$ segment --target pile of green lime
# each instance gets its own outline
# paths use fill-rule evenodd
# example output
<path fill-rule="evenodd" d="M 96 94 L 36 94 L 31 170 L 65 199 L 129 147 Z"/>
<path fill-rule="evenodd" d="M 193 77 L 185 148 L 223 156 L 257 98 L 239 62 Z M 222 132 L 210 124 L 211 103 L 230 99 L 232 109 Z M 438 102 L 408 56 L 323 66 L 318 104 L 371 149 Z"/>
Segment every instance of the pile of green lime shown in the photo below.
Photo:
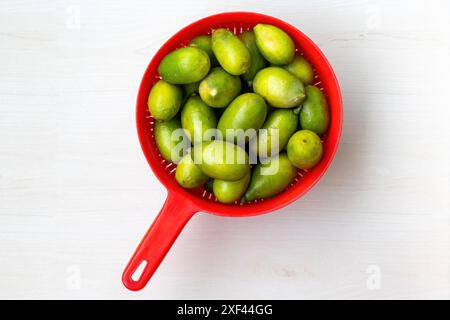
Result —
<path fill-rule="evenodd" d="M 287 33 L 273 25 L 259 24 L 252 29 L 237 35 L 224 28 L 213 30 L 211 35 L 201 35 L 191 40 L 188 46 L 176 50 L 163 57 L 158 69 L 161 79 L 152 88 L 148 98 L 148 108 L 155 121 L 154 131 L 157 147 L 165 160 L 177 163 L 175 178 L 182 187 L 189 189 L 203 187 L 214 194 L 219 202 L 228 203 L 251 201 L 271 197 L 283 191 L 294 181 L 298 169 L 309 170 L 321 160 L 323 153 L 321 137 L 328 131 L 330 116 L 326 98 L 320 89 L 312 85 L 314 77 L 313 68 L 304 57 L 295 52 L 295 44 Z"/>

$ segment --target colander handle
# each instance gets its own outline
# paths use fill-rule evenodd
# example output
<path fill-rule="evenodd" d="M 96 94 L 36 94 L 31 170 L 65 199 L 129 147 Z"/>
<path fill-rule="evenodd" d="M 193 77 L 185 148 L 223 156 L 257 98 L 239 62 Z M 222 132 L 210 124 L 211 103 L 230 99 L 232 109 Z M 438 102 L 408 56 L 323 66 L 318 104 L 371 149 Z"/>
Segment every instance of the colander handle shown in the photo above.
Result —
<path fill-rule="evenodd" d="M 164 258 L 183 228 L 190 219 L 198 210 L 193 203 L 178 194 L 169 192 L 166 201 L 160 212 L 147 232 L 139 245 L 123 273 L 122 280 L 126 288 L 135 291 L 142 289 L 150 279 Z M 140 266 L 142 271 L 139 275 L 133 276 Z"/>

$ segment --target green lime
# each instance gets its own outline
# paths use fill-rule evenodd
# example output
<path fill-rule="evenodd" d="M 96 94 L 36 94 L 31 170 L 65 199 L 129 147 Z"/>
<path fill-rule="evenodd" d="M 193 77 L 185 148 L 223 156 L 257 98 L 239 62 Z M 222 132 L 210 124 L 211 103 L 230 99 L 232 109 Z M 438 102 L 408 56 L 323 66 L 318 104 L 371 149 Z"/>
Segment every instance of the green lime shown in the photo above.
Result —
<path fill-rule="evenodd" d="M 307 130 L 300 130 L 293 135 L 290 139 L 287 145 L 287 153 L 288 157 L 292 164 L 301 169 L 309 169 L 313 167 L 322 159 L 323 149 L 321 141 L 318 135 L 311 131 Z"/>

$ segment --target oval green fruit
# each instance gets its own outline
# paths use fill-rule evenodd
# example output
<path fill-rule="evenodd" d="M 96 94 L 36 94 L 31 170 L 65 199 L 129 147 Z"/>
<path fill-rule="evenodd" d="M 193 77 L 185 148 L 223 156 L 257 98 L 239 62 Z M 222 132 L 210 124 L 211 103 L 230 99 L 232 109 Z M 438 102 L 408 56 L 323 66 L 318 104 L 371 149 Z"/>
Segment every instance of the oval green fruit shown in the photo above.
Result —
<path fill-rule="evenodd" d="M 287 64 L 291 62 L 294 56 L 295 52 L 295 46 L 293 41 L 289 35 L 281 29 L 271 25 L 263 24 L 257 24 L 253 29 L 255 33 L 256 39 L 256 43 L 260 52 L 271 64 L 276 65 L 283 65 Z"/>
<path fill-rule="evenodd" d="M 300 105 L 305 97 L 304 88 L 300 80 L 283 68 L 277 67 L 268 67 L 258 72 L 255 77 L 253 83 L 253 87 L 254 91 L 262 96 L 271 106 L 279 108 L 291 108 Z"/>
<path fill-rule="evenodd" d="M 224 203 L 233 203 L 241 198 L 246 191 L 250 180 L 251 174 L 250 169 L 247 174 L 241 179 L 236 181 L 229 181 L 217 179 L 214 179 L 213 186 L 213 192 L 219 202 Z"/>
<path fill-rule="evenodd" d="M 176 181 L 183 187 L 190 189 L 198 187 L 206 183 L 209 179 L 193 161 L 190 154 L 186 154 L 181 160 L 178 164 L 176 169 L 175 176 Z"/>
<path fill-rule="evenodd" d="M 206 78 L 201 81 L 199 87 L 199 93 L 203 101 L 207 104 L 212 107 L 219 108 L 223 108 L 227 106 L 239 93 L 241 89 L 241 82 L 239 77 L 230 74 L 220 67 L 215 67 L 217 68 L 213 68 Z"/>
<path fill-rule="evenodd" d="M 269 159 L 267 163 L 259 163 L 253 170 L 251 180 L 248 188 L 243 199 L 245 201 L 251 201 L 271 197 L 278 194 L 283 191 L 294 181 L 296 174 L 296 168 L 291 163 L 285 153 L 278 154 L 279 155 Z"/>
<path fill-rule="evenodd" d="M 250 169 L 248 155 L 245 150 L 240 147 L 228 142 L 217 140 L 215 140 L 195 145 L 193 155 L 194 162 L 199 165 L 202 171 L 211 178 L 230 181 L 235 181 L 243 178 Z"/>
<path fill-rule="evenodd" d="M 211 66 L 216 66 L 218 63 L 213 51 L 212 48 L 211 36 L 207 35 L 202 35 L 194 38 L 190 41 L 189 46 L 196 47 L 201 49 L 207 53 L 210 59 Z"/>
<path fill-rule="evenodd" d="M 212 49 L 220 65 L 229 73 L 233 75 L 241 75 L 249 70 L 251 63 L 251 55 L 244 43 L 233 33 L 226 29 L 221 28 L 213 31 L 212 36 Z"/>
<path fill-rule="evenodd" d="M 288 142 L 290 137 L 294 134 L 298 126 L 298 117 L 292 109 L 277 109 L 270 113 L 267 119 L 259 131 L 259 135 L 250 142 L 250 150 L 254 156 L 257 154 L 260 158 L 265 158 L 274 156 L 284 149 Z"/>
<path fill-rule="evenodd" d="M 183 98 L 183 94 L 181 89 L 177 86 L 170 84 L 163 80 L 159 80 L 156 84 L 154 84 L 150 92 L 148 99 L 148 107 L 149 111 L 153 117 L 157 120 L 169 120 L 175 116 L 178 112 L 180 108 Z"/>
<path fill-rule="evenodd" d="M 189 138 L 194 144 L 203 141 L 205 137 L 205 132 L 211 129 L 215 129 L 217 125 L 217 119 L 214 110 L 204 103 L 198 95 L 192 95 L 186 102 L 181 111 L 181 125 L 186 131 Z"/>
<path fill-rule="evenodd" d="M 239 36 L 249 51 L 251 56 L 251 63 L 249 68 L 247 72 L 242 75 L 243 80 L 245 80 L 250 86 L 253 79 L 257 72 L 266 66 L 267 61 L 266 61 L 257 48 L 255 36 L 253 31 L 245 31 Z"/>
<path fill-rule="evenodd" d="M 287 146 L 287 153 L 288 157 L 292 164 L 298 168 L 303 169 L 310 169 L 316 165 L 321 159 L 323 154 L 323 149 L 321 141 L 318 135 L 311 131 L 307 130 L 300 130 L 293 135 L 290 139 Z"/>
<path fill-rule="evenodd" d="M 190 144 L 181 127 L 181 123 L 178 118 L 174 118 L 167 121 L 156 121 L 154 128 L 155 141 L 159 151 L 164 159 L 171 162 L 178 163 L 182 156 L 184 152 Z"/>
<path fill-rule="evenodd" d="M 217 128 L 221 133 L 223 138 L 228 141 L 233 142 L 239 141 L 243 143 L 253 138 L 257 131 L 264 123 L 267 113 L 267 106 L 264 100 L 260 95 L 253 93 L 244 93 L 233 100 L 230 105 L 226 108 L 219 121 Z M 253 129 L 252 132 L 245 132 L 250 129 Z"/>
<path fill-rule="evenodd" d="M 303 106 L 300 112 L 300 120 L 301 128 L 309 130 L 314 132 L 320 136 L 324 134 L 328 129 L 330 121 L 330 117 L 328 105 L 325 97 L 321 90 L 316 87 L 312 86 L 308 86 L 305 88 L 306 94 L 306 98 L 303 104 Z"/>
<path fill-rule="evenodd" d="M 210 60 L 208 54 L 204 51 L 195 47 L 183 47 L 170 53 L 163 58 L 158 68 L 159 73 L 165 81 L 174 84 L 186 84 L 199 81 L 207 75 L 210 69 Z"/>
<path fill-rule="evenodd" d="M 312 83 L 314 79 L 314 72 L 312 67 L 307 60 L 303 57 L 299 55 L 296 55 L 292 61 L 292 62 L 287 65 L 282 67 L 284 68 L 290 72 L 295 76 L 301 80 L 301 81 L 304 85 L 308 85 Z"/>

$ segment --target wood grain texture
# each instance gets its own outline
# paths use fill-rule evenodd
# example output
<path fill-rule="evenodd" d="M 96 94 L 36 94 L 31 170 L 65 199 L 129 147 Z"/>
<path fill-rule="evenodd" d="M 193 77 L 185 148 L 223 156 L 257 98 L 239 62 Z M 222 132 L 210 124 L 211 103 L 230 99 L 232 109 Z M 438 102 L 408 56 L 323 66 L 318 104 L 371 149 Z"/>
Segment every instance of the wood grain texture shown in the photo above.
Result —
<path fill-rule="evenodd" d="M 448 1 L 252 1 L 86 1 L 34 1 L 2 0 L 0 4 L 0 298 L 147 298 L 253 298 L 346 298 L 449 298 L 450 235 L 449 216 L 449 159 L 450 7 Z M 166 193 L 149 169 L 139 147 L 134 122 L 134 105 L 139 81 L 151 57 L 166 39 L 186 24 L 213 13 L 235 10 L 255 11 L 276 16 L 300 28 L 317 43 L 329 59 L 341 83 L 344 102 L 344 131 L 339 151 L 330 169 L 318 185 L 299 201 L 273 214 L 255 218 L 235 219 L 199 214 L 190 222 L 146 289 L 137 293 L 126 292 L 120 281 L 121 273 L 133 250 L 163 203 Z M 381 273 L 381 283 L 376 289 L 367 283 L 374 274 L 372 266 Z"/>

